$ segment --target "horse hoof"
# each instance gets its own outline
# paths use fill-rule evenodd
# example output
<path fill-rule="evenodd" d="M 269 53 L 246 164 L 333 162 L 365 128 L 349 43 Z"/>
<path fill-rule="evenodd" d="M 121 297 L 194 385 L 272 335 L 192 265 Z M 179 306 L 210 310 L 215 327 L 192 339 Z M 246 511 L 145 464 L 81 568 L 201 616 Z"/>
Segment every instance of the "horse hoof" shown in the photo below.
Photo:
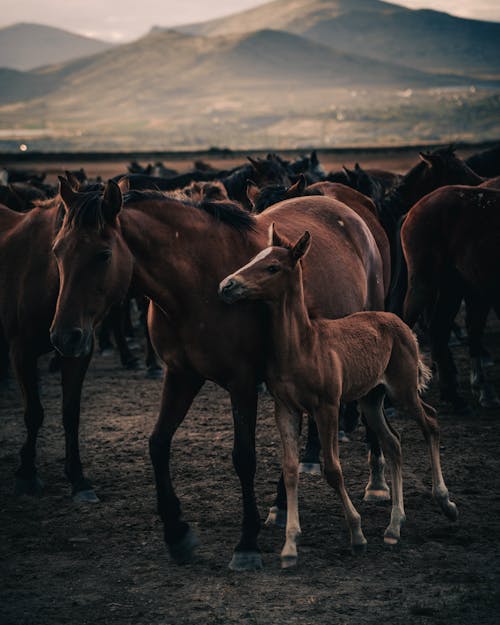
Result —
<path fill-rule="evenodd" d="M 163 375 L 163 369 L 160 367 L 148 367 L 146 372 L 146 376 L 144 376 L 148 379 L 161 379 Z"/>
<path fill-rule="evenodd" d="M 440 503 L 441 508 L 443 512 L 448 519 L 452 521 L 457 521 L 459 516 L 458 509 L 455 503 L 451 502 L 450 500 L 445 503 Z"/>
<path fill-rule="evenodd" d="M 188 529 L 184 537 L 176 543 L 169 544 L 169 552 L 174 561 L 178 564 L 187 564 L 192 560 L 196 547 L 198 547 L 200 543 L 197 537 L 191 529 Z"/>
<path fill-rule="evenodd" d="M 109 348 L 107 347 L 100 350 L 100 355 L 103 357 L 107 358 L 112 356 L 114 352 L 113 348 Z"/>
<path fill-rule="evenodd" d="M 73 494 L 72 496 L 73 502 L 78 503 L 99 503 L 100 501 L 93 489 L 88 489 L 86 490 L 82 490 Z"/>
<path fill-rule="evenodd" d="M 251 552 L 235 551 L 228 568 L 233 571 L 256 571 L 263 568 L 262 558 L 260 552 Z"/>
<path fill-rule="evenodd" d="M 290 569 L 296 567 L 298 562 L 298 557 L 296 556 L 281 556 L 281 569 Z"/>
<path fill-rule="evenodd" d="M 491 395 L 481 394 L 479 401 L 480 407 L 487 409 L 496 409 L 500 407 L 500 402 L 499 398 L 495 395 Z"/>
<path fill-rule="evenodd" d="M 321 467 L 319 463 L 315 462 L 301 462 L 299 465 L 299 473 L 314 475 L 321 475 Z"/>
<path fill-rule="evenodd" d="M 277 506 L 272 506 L 269 511 L 268 516 L 265 522 L 265 526 L 276 526 L 282 528 L 286 528 L 287 511 L 279 509 Z"/>
<path fill-rule="evenodd" d="M 365 490 L 364 501 L 366 502 L 373 503 L 377 503 L 389 501 L 391 498 L 389 489 L 374 490 Z"/>
<path fill-rule="evenodd" d="M 364 555 L 366 553 L 367 549 L 367 541 L 365 540 L 364 542 L 355 544 L 351 544 L 351 551 L 354 556 Z"/>
<path fill-rule="evenodd" d="M 339 430 L 338 435 L 338 440 L 339 442 L 344 443 L 350 442 L 351 439 L 347 436 L 344 430 Z"/>
<path fill-rule="evenodd" d="M 24 478 L 16 477 L 15 479 L 14 494 L 17 496 L 25 495 L 30 496 L 40 496 L 43 490 L 43 482 L 36 476 L 30 478 Z"/>

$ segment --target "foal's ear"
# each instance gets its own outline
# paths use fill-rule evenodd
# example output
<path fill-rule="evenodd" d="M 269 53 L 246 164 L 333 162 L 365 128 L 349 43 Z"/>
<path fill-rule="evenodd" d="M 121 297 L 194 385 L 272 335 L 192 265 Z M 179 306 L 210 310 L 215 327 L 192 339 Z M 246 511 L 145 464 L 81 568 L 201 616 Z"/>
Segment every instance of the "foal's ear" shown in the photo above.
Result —
<path fill-rule="evenodd" d="M 249 179 L 247 181 L 246 194 L 251 206 L 255 208 L 256 199 L 259 192 L 259 188 L 256 184 L 256 183 Z"/>
<path fill-rule="evenodd" d="M 310 248 L 311 242 L 311 237 L 310 232 L 306 231 L 301 237 L 295 244 L 291 250 L 291 253 L 295 263 L 297 262 L 307 254 Z"/>
<path fill-rule="evenodd" d="M 102 206 L 104 216 L 107 222 L 112 224 L 115 220 L 122 207 L 123 199 L 121 190 L 117 183 L 112 180 L 109 180 L 105 188 L 103 197 Z"/>
<path fill-rule="evenodd" d="M 59 182 L 59 193 L 63 201 L 64 206 L 66 210 L 69 210 L 70 205 L 74 202 L 77 196 L 77 191 L 73 189 L 73 188 L 68 180 L 62 176 L 58 176 Z"/>
<path fill-rule="evenodd" d="M 275 227 L 274 221 L 269 227 L 269 235 L 268 244 L 269 246 L 282 247 L 288 248 L 290 245 L 288 241 L 284 238 L 279 235 Z"/>
<path fill-rule="evenodd" d="M 122 194 L 122 195 L 129 192 L 130 190 L 130 181 L 128 177 L 126 176 L 122 176 L 118 181 L 118 185 Z"/>
<path fill-rule="evenodd" d="M 285 194 L 285 198 L 289 199 L 292 198 L 301 196 L 307 186 L 307 182 L 305 176 L 301 173 L 298 178 L 297 182 L 288 188 Z"/>
<path fill-rule="evenodd" d="M 430 169 L 433 165 L 433 162 L 430 153 L 427 153 L 419 152 L 419 157 Z"/>

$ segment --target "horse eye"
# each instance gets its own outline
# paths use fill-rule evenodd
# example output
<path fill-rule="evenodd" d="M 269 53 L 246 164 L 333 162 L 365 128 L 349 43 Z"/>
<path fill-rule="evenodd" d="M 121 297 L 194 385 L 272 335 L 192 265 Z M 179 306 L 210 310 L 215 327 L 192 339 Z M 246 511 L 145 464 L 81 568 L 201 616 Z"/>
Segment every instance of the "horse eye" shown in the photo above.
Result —
<path fill-rule="evenodd" d="M 108 262 L 112 255 L 112 251 L 109 249 L 106 250 L 103 250 L 97 253 L 95 257 L 96 260 L 100 262 Z"/>
<path fill-rule="evenodd" d="M 266 271 L 270 273 L 275 273 L 279 271 L 279 266 L 275 265 L 271 265 L 266 268 Z"/>

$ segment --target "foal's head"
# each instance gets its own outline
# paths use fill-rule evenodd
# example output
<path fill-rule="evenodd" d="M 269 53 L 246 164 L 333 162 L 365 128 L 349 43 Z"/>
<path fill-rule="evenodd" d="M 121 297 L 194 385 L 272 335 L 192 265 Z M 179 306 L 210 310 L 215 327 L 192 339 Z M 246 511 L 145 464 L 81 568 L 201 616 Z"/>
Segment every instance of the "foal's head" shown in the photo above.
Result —
<path fill-rule="evenodd" d="M 104 315 L 112 304 L 123 299 L 129 287 L 132 273 L 132 256 L 121 236 L 118 215 L 122 207 L 122 191 L 112 180 L 101 190 L 82 193 L 75 190 L 66 179 L 60 177 L 60 194 L 65 210 L 65 214 L 61 228 L 54 241 L 53 248 L 59 271 L 60 283 L 55 315 L 51 327 L 51 341 L 56 348 L 63 356 L 76 357 L 88 355 L 92 347 L 93 327 Z"/>
<path fill-rule="evenodd" d="M 295 280 L 299 279 L 298 269 L 299 261 L 308 253 L 311 242 L 311 236 L 307 230 L 293 245 L 277 233 L 273 223 L 270 227 L 270 235 L 269 246 L 256 255 L 249 263 L 228 276 L 219 284 L 219 295 L 227 304 L 242 299 L 263 300 L 270 301 L 277 299 Z"/>

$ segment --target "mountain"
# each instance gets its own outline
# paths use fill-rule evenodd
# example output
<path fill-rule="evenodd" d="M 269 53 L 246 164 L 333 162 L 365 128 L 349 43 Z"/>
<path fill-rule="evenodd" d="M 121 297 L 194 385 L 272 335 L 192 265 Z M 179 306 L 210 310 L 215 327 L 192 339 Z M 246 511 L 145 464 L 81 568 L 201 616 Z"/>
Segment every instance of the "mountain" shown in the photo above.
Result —
<path fill-rule="evenodd" d="M 112 47 L 111 43 L 75 34 L 61 29 L 34 23 L 18 23 L 0 29 L 0 67 L 4 67 L 19 70 L 28 70 L 46 65 L 57 63 L 63 63 L 73 59 L 101 52 Z"/>
<path fill-rule="evenodd" d="M 477 77 L 500 77 L 500 23 L 458 18 L 442 12 L 427 10 L 411 10 L 397 5 L 375 0 L 277 0 L 228 17 L 180 27 L 181 32 L 208 36 L 247 32 L 267 28 L 284 30 L 301 35 L 349 54 L 357 54 L 382 61 L 401 64 L 420 70 L 437 73 L 459 73 L 473 75 Z"/>

